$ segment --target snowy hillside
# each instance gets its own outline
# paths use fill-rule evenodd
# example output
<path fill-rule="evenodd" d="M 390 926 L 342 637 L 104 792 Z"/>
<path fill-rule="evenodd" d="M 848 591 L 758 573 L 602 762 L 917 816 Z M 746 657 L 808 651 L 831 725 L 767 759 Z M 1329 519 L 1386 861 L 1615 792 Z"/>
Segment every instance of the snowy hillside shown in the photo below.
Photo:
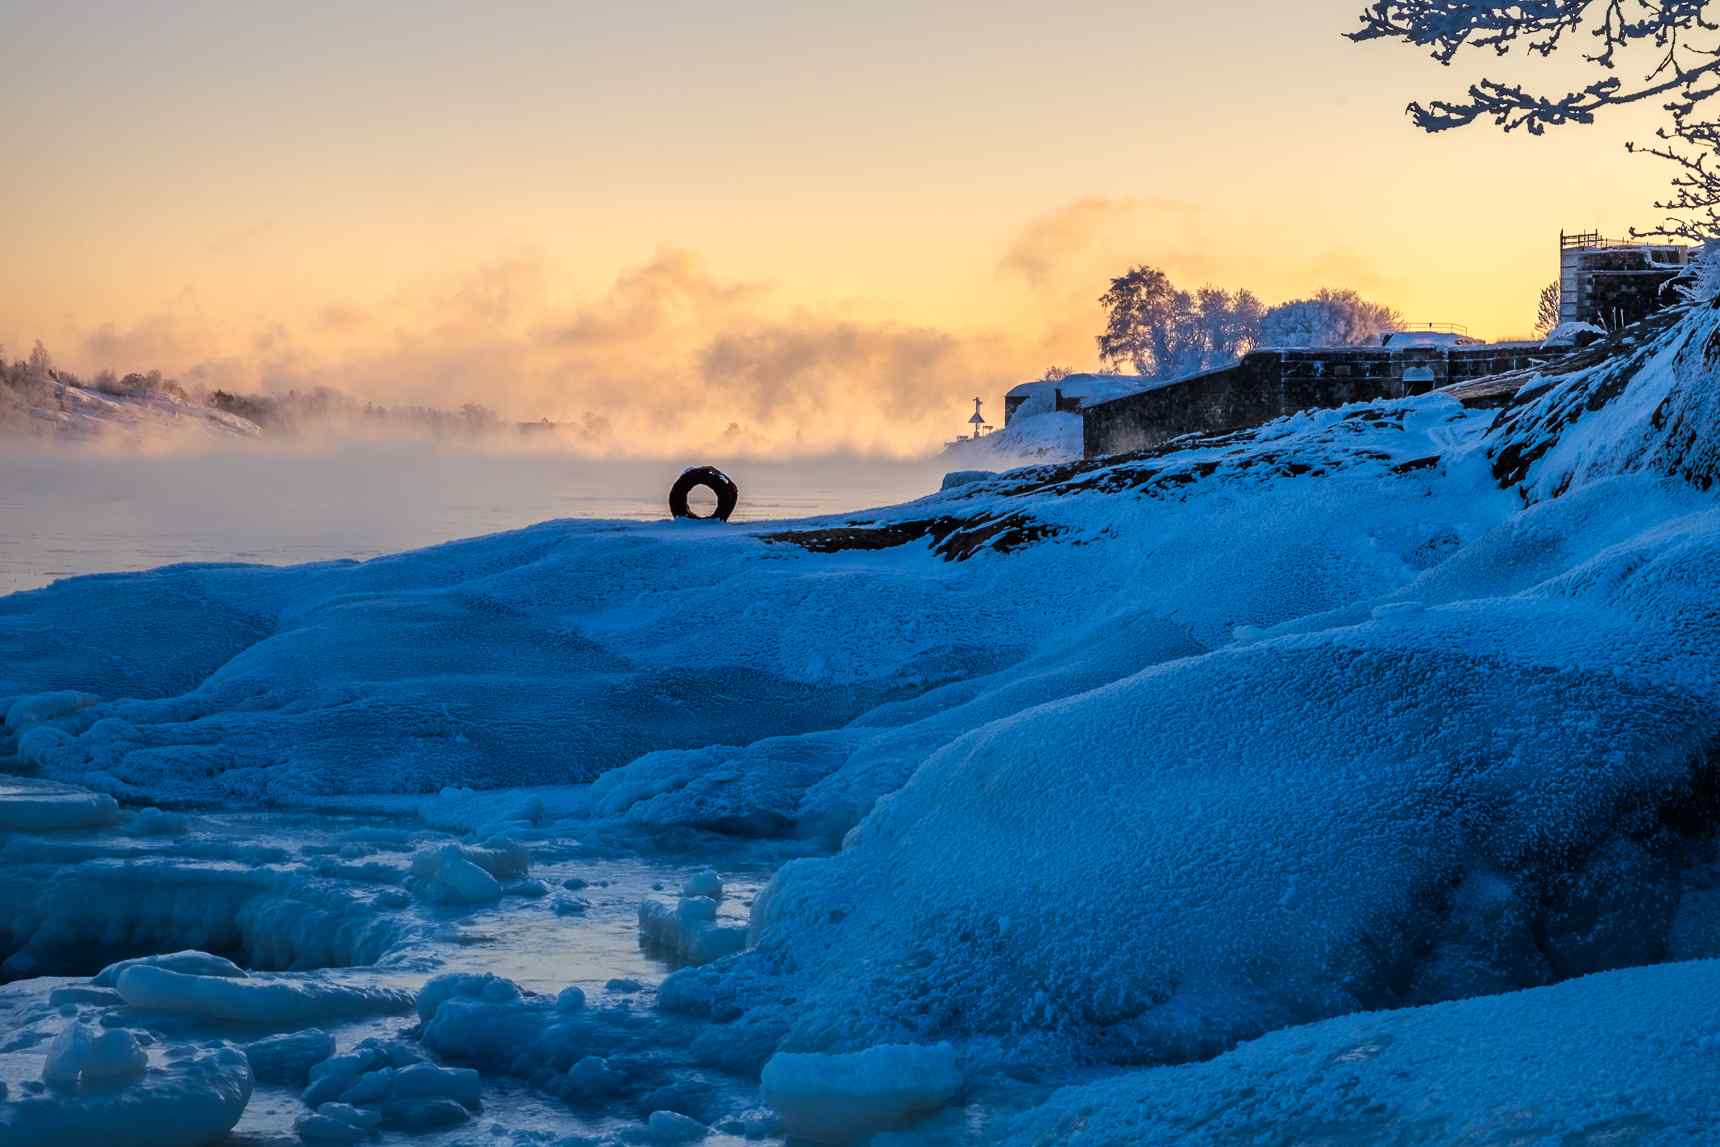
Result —
<path fill-rule="evenodd" d="M 20 387 L 0 386 L 0 433 L 59 443 L 101 443 L 142 448 L 259 438 L 261 430 L 248 420 L 165 390 L 108 393 L 92 385 L 75 384 L 44 376 Z"/>
<path fill-rule="evenodd" d="M 1711 1089 L 1720 911 L 1715 771 L 1720 761 L 1720 312 L 1703 303 L 1532 375 L 1505 410 L 1468 409 L 1447 394 L 1305 414 L 1257 430 L 1135 456 L 1025 468 L 865 516 L 761 524 L 559 522 L 367 562 L 292 567 L 193 566 L 75 580 L 0 600 L 0 756 L 26 775 L 0 794 L 0 940 L 8 1021 L 0 1144 L 68 1143 L 119 1120 L 111 1086 L 173 1146 L 172 1101 L 249 1133 L 404 1143 L 434 1127 L 477 1126 L 499 1143 L 856 1140 L 912 1124 L 902 1142 L 1118 1143 L 1700 1141 L 1720 1135 Z"/>
<path fill-rule="evenodd" d="M 1038 413 L 1017 415 L 1004 429 L 977 439 L 964 439 L 951 443 L 943 453 L 951 465 L 1004 468 L 1048 462 L 1070 461 L 1082 457 L 1082 419 L 1078 413 L 1047 411 Z"/>

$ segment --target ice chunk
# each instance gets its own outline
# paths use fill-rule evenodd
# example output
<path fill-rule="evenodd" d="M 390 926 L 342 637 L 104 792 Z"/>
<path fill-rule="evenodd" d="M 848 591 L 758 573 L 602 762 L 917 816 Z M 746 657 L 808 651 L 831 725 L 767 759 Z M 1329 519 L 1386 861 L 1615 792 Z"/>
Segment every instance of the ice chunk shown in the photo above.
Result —
<path fill-rule="evenodd" d="M 471 1115 L 464 1106 L 451 1098 L 393 1100 L 383 1104 L 381 1111 L 384 1126 L 411 1132 L 427 1131 L 457 1125 L 468 1120 Z"/>
<path fill-rule="evenodd" d="M 301 1098 L 307 1106 L 319 1109 L 323 1104 L 337 1100 L 348 1103 L 380 1101 L 390 1095 L 393 1082 L 402 1071 L 424 1062 L 424 1057 L 414 1046 L 399 1041 L 387 1042 L 372 1037 L 362 1041 L 345 1054 L 333 1055 L 311 1067 L 308 1074 L 309 1084 Z"/>
<path fill-rule="evenodd" d="M 63 1028 L 50 1043 L 41 1070 L 41 1079 L 50 1085 L 71 1086 L 79 1082 L 83 1062 L 92 1038 L 90 1031 L 85 1025 L 74 1020 Z"/>
<path fill-rule="evenodd" d="M 705 1138 L 710 1129 L 696 1120 L 674 1111 L 659 1110 L 651 1113 L 644 1126 L 632 1129 L 624 1136 L 631 1142 L 655 1145 L 666 1145 L 692 1143 Z"/>
<path fill-rule="evenodd" d="M 152 807 L 140 808 L 133 814 L 128 829 L 132 834 L 142 836 L 177 836 L 189 832 L 190 820 L 186 814 L 166 811 Z"/>
<path fill-rule="evenodd" d="M 104 1144 L 128 1147 L 200 1147 L 223 1140 L 240 1118 L 253 1090 L 252 1076 L 245 1055 L 233 1045 L 217 1042 L 201 1047 L 170 1045 L 145 1053 L 131 1033 L 119 1028 L 95 1036 L 71 1037 L 79 1046 L 81 1083 L 62 1083 L 39 1089 L 19 1088 L 0 1107 L 0 1147 L 87 1147 Z M 53 1075 L 61 1075 L 66 1066 L 63 1047 Z M 146 1055 L 140 1069 L 138 1055 Z"/>
<path fill-rule="evenodd" d="M 934 1045 L 880 1045 L 851 1054 L 777 1053 L 762 1070 L 763 1097 L 781 1116 L 788 1135 L 826 1143 L 849 1143 L 915 1121 L 950 1103 L 961 1091 L 963 1081 L 954 1048 L 948 1042 Z"/>
<path fill-rule="evenodd" d="M 384 1120 L 381 1112 L 361 1109 L 343 1103 L 322 1103 L 313 1113 L 300 1117 L 295 1123 L 294 1128 L 300 1138 L 309 1142 L 340 1143 L 357 1143 L 368 1139 Z"/>
<path fill-rule="evenodd" d="M 246 978 L 249 973 L 226 958 L 195 950 L 177 952 L 136 958 L 117 962 L 102 969 L 90 982 L 97 987 L 112 987 L 116 985 L 121 974 L 129 968 L 140 966 L 150 966 L 188 975 L 230 978 Z"/>
<path fill-rule="evenodd" d="M 724 892 L 724 885 L 719 875 L 714 869 L 705 868 L 689 876 L 682 887 L 682 896 L 687 897 L 704 897 L 714 900 L 721 900 Z"/>
<path fill-rule="evenodd" d="M 254 1078 L 259 1082 L 304 1088 L 314 1066 L 333 1056 L 336 1042 L 328 1031 L 312 1028 L 270 1037 L 244 1045 L 244 1050 L 251 1064 Z"/>
<path fill-rule="evenodd" d="M 419 894 L 435 903 L 456 905 L 483 903 L 500 899 L 503 887 L 493 874 L 468 857 L 458 845 L 449 844 L 436 848 L 423 850 L 414 855 L 410 882 Z"/>
<path fill-rule="evenodd" d="M 575 1062 L 568 1070 L 568 1083 L 573 1096 L 586 1099 L 598 1098 L 619 1093 L 625 1088 L 627 1080 L 626 1075 L 611 1068 L 603 1058 L 595 1055 L 587 1055 Z"/>
<path fill-rule="evenodd" d="M 522 996 L 520 989 L 513 982 L 489 973 L 448 973 L 431 978 L 418 993 L 415 1006 L 420 1019 L 428 1021 L 433 1018 L 443 1003 L 456 998 L 481 1000 L 488 1003 L 499 1004 L 518 1002 Z"/>
<path fill-rule="evenodd" d="M 84 1057 L 82 1067 L 82 1079 L 85 1084 L 131 1080 L 142 1075 L 147 1067 L 147 1055 L 132 1033 L 122 1028 L 112 1028 L 92 1038 Z"/>
<path fill-rule="evenodd" d="M 465 857 L 484 869 L 499 881 L 524 878 L 529 871 L 530 853 L 524 844 L 511 836 L 499 833 L 491 835 L 478 846 L 463 847 L 461 851 Z"/>
<path fill-rule="evenodd" d="M 294 1027 L 353 1016 L 411 1011 L 414 1002 L 411 994 L 393 988 L 348 986 L 306 976 L 239 979 L 185 974 L 150 965 L 130 966 L 119 975 L 116 986 L 120 995 L 132 1006 L 165 1011 L 188 1013 L 236 1022 L 280 1028 Z"/>
<path fill-rule="evenodd" d="M 31 695 L 17 699 L 8 707 L 4 715 L 4 725 L 17 733 L 22 733 L 41 723 L 70 716 L 98 702 L 100 698 L 93 694 L 71 690 L 62 690 Z"/>
<path fill-rule="evenodd" d="M 674 906 L 655 900 L 645 900 L 640 903 L 638 922 L 641 947 L 690 964 L 708 963 L 744 948 L 746 943 L 746 928 L 742 923 L 717 919 L 717 901 L 705 896 L 688 896 Z"/>
<path fill-rule="evenodd" d="M 28 778 L 6 777 L 0 780 L 0 831 L 45 832 L 105 826 L 119 820 L 119 806 L 113 797 L 68 785 Z"/>

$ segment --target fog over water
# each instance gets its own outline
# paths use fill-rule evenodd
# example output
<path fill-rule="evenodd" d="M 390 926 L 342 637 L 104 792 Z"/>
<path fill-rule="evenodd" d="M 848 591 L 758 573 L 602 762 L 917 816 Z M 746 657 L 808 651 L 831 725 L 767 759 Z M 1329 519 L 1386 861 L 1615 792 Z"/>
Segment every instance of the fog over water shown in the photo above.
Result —
<path fill-rule="evenodd" d="M 742 492 L 734 521 L 802 517 L 896 503 L 934 492 L 944 472 L 957 467 L 941 459 L 902 461 L 844 457 L 790 462 L 691 458 L 681 461 L 601 461 L 549 454 L 463 452 L 420 445 L 365 444 L 312 453 L 255 452 L 126 457 L 75 451 L 0 455 L 0 594 L 35 588 L 69 575 L 150 568 L 175 562 L 233 561 L 284 564 L 339 558 L 362 558 L 564 518 L 650 520 L 668 518 L 666 499 L 672 481 L 686 465 L 714 463 L 734 477 Z"/>

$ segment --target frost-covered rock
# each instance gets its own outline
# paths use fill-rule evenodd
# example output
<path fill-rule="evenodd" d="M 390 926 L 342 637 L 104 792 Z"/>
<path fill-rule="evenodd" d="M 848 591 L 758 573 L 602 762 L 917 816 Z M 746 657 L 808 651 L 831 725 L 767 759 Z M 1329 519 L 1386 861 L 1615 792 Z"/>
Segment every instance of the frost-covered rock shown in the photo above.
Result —
<path fill-rule="evenodd" d="M 1707 491 L 1720 482 L 1720 312 L 1715 302 L 1675 307 L 1632 329 L 1636 336 L 1622 344 L 1563 359 L 1523 386 L 1489 432 L 1488 450 L 1498 480 L 1518 487 L 1527 499 L 1553 498 L 1581 484 L 1624 473 L 1668 474 Z"/>
<path fill-rule="evenodd" d="M 861 1141 L 879 1132 L 906 1125 L 949 1104 L 960 1094 L 963 1080 L 954 1047 L 946 1043 L 934 1045 L 880 1045 L 849 1055 L 777 1053 L 764 1067 L 762 1081 L 764 1098 L 781 1117 L 783 1129 L 791 1136 L 822 1143 L 849 1143 Z"/>

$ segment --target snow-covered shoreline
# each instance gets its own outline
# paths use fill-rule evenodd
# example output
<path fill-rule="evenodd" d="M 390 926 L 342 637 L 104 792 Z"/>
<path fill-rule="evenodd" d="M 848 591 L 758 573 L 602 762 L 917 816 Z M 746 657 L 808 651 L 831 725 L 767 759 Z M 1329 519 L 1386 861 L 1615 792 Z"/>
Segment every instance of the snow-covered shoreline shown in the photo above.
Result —
<path fill-rule="evenodd" d="M 1459 1128 L 1681 1142 L 1720 1130 L 1696 1096 L 1717 1040 L 1706 981 L 1720 949 L 1712 795 L 1720 739 L 1720 316 L 1701 305 L 1529 377 L 1513 407 L 1474 411 L 1445 395 L 1311 413 L 1258 430 L 1100 462 L 1020 469 L 859 516 L 731 526 L 564 521 L 355 564 L 187 567 L 70 581 L 0 600 L 0 758 L 33 776 L 0 796 L 17 1071 L 77 1020 L 155 1040 L 226 1037 L 236 1044 L 315 1027 L 326 1009 L 376 1005 L 416 991 L 415 1012 L 342 1031 L 320 1089 L 307 1067 L 302 1133 L 400 1139 L 478 1120 L 499 1143 L 845 1138 L 912 1124 L 921 1142 L 1224 1142 L 1298 1127 L 1362 1141 L 1446 1142 Z M 1576 1008 L 1611 1052 L 1615 1093 L 1581 1098 L 1582 1070 L 1524 1072 L 1515 1091 L 1467 1085 L 1460 1048 L 1480 1040 L 1479 1070 L 1558 1052 L 1517 1029 L 1565 1030 Z M 242 958 L 256 987 L 189 983 L 200 971 L 117 975 L 114 988 L 72 982 L 65 951 L 104 944 L 114 959 L 204 946 Z M 640 991 L 554 980 L 556 948 L 600 929 L 649 947 Z M 186 912 L 115 914 L 56 908 L 154 870 Z M 599 904 L 562 874 L 571 859 L 664 874 Z M 536 1096 L 530 1124 L 461 1102 L 474 1067 L 485 1093 Z M 215 1008 L 261 1018 L 245 1042 L 204 1021 L 160 1014 Z M 279 816 L 281 839 L 247 853 L 242 836 Z M 339 837 L 315 826 L 335 814 L 372 818 Z M 692 863 L 726 856 L 728 886 Z M 512 983 L 510 951 L 542 980 Z"/>

